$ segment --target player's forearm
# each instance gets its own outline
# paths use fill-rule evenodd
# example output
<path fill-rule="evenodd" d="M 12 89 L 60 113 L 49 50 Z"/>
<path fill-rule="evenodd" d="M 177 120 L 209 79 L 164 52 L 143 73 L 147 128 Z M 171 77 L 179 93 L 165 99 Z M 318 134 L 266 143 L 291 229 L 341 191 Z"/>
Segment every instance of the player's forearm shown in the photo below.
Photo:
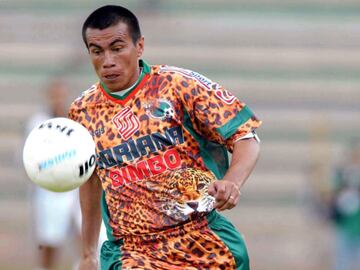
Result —
<path fill-rule="evenodd" d="M 232 157 L 231 164 L 224 178 L 225 179 L 234 182 L 238 188 L 241 188 L 254 168 L 256 163 L 259 156 L 260 146 L 258 142 L 254 139 L 247 139 L 245 140 L 241 140 L 235 143 L 233 152 Z"/>
<path fill-rule="evenodd" d="M 100 181 L 94 172 L 92 177 L 84 184 L 80 188 L 80 201 L 82 216 L 82 256 L 87 257 L 95 255 L 97 251 L 98 242 L 99 234 L 101 223 L 101 210 L 100 206 L 101 194 L 102 191 Z"/>

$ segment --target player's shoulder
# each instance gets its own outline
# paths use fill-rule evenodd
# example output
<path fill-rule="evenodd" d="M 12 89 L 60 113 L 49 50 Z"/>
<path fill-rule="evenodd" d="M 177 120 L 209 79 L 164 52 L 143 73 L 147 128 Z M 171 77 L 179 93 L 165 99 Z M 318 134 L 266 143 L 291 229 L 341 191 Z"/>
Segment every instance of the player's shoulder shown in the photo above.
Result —
<path fill-rule="evenodd" d="M 72 103 L 70 107 L 70 108 L 75 109 L 75 108 L 79 109 L 87 107 L 90 105 L 95 104 L 98 100 L 98 96 L 100 93 L 101 92 L 99 83 L 95 83 L 89 88 L 81 93 L 81 95 L 76 98 Z"/>
<path fill-rule="evenodd" d="M 171 80 L 177 81 L 184 86 L 188 84 L 196 85 L 209 89 L 214 89 L 218 87 L 218 84 L 214 82 L 210 79 L 202 74 L 192 70 L 180 67 L 168 65 L 159 65 L 153 67 L 154 69 L 154 73 L 161 75 L 159 76 L 164 76 Z"/>
<path fill-rule="evenodd" d="M 78 97 L 71 103 L 68 114 L 69 118 L 74 120 L 78 119 L 81 114 L 86 111 L 90 108 L 95 106 L 98 102 L 100 102 L 102 96 L 101 94 L 100 83 L 96 83 L 86 90 L 82 92 L 80 96 Z"/>
<path fill-rule="evenodd" d="M 156 66 L 152 66 L 153 70 L 153 73 L 160 76 L 164 76 L 174 78 L 180 78 L 191 79 L 191 74 L 193 71 L 183 68 L 175 66 L 167 65 L 154 65 Z"/>

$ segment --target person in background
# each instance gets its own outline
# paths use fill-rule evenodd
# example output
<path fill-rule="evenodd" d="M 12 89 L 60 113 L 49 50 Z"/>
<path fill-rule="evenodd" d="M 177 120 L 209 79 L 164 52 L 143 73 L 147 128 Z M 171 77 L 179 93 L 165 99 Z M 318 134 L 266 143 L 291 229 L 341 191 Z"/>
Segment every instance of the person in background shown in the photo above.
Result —
<path fill-rule="evenodd" d="M 58 261 L 59 250 L 64 247 L 64 243 L 70 236 L 74 236 L 80 240 L 79 221 L 81 213 L 79 205 L 78 190 L 60 193 L 53 192 L 43 189 L 36 185 L 31 185 L 31 199 L 34 234 L 38 248 L 37 270 L 46 270 L 55 269 Z M 65 85 L 61 80 L 56 79 L 50 82 L 44 92 L 45 96 L 44 108 L 32 116 L 28 121 L 26 127 L 26 134 L 29 134 L 33 128 L 47 119 L 57 117 L 66 117 L 67 100 L 69 95 L 69 91 Z M 72 228 L 74 233 L 70 234 Z"/>
<path fill-rule="evenodd" d="M 335 170 L 332 186 L 333 186 L 331 198 L 331 217 L 334 223 L 336 233 L 335 244 L 336 242 L 335 253 L 335 257 L 334 270 L 356 270 L 360 269 L 360 143 L 358 142 L 351 146 L 350 156 L 344 163 Z"/>

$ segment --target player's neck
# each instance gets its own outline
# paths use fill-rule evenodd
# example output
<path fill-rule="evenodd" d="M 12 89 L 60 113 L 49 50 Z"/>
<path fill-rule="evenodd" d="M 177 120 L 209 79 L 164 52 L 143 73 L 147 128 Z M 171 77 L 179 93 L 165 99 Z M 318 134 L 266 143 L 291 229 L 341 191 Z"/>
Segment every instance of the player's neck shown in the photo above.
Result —
<path fill-rule="evenodd" d="M 120 94 L 131 90 L 132 89 L 133 89 L 138 85 L 142 78 L 143 77 L 142 72 L 143 69 L 140 66 L 137 72 L 137 77 L 135 81 L 131 86 L 121 90 L 113 91 L 112 94 L 116 94 L 118 93 Z"/>
<path fill-rule="evenodd" d="M 138 69 L 139 74 L 134 83 L 129 87 L 128 88 L 116 91 L 110 91 L 103 82 L 100 82 L 102 88 L 107 94 L 113 98 L 123 100 L 127 98 L 131 93 L 137 89 L 143 80 L 145 76 L 145 75 L 150 73 L 150 67 L 145 61 L 141 60 L 139 60 L 139 71 Z"/>

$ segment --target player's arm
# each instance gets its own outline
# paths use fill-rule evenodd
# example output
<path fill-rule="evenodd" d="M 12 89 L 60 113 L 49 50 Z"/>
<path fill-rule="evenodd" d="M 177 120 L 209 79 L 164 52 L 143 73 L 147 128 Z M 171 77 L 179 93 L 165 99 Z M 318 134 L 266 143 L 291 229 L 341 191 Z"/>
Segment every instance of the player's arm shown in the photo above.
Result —
<path fill-rule="evenodd" d="M 224 146 L 233 154 L 231 164 L 223 178 L 218 171 L 218 177 L 222 177 L 222 181 L 215 181 L 209 186 L 208 193 L 216 198 L 217 201 L 215 207 L 219 210 L 231 209 L 238 203 L 240 194 L 240 189 L 245 182 L 255 165 L 259 154 L 259 143 L 255 131 L 261 124 L 261 121 L 257 118 L 246 104 L 242 102 L 229 91 L 215 82 L 198 73 L 185 70 L 182 72 L 189 75 L 182 80 L 187 80 L 187 84 L 191 86 L 182 91 L 176 92 L 183 105 L 188 115 L 194 131 L 207 140 Z M 189 88 L 194 90 L 188 91 Z"/>
<path fill-rule="evenodd" d="M 215 197 L 216 201 L 215 208 L 221 211 L 223 210 L 230 209 L 237 205 L 239 201 L 240 197 L 240 190 L 243 185 L 252 171 L 255 165 L 258 158 L 260 149 L 260 145 L 258 141 L 254 138 L 249 138 L 251 139 L 240 140 L 234 143 L 232 158 L 230 166 L 227 172 L 221 181 L 216 181 L 211 185 L 210 185 L 208 190 L 209 194 Z"/>
<path fill-rule="evenodd" d="M 101 207 L 100 203 L 102 191 L 101 184 L 99 179 L 95 172 L 94 172 L 90 179 L 80 187 L 80 201 L 82 216 L 82 250 L 81 259 L 80 263 L 79 270 L 98 270 L 98 264 L 97 253 L 98 241 L 101 224 Z"/>

